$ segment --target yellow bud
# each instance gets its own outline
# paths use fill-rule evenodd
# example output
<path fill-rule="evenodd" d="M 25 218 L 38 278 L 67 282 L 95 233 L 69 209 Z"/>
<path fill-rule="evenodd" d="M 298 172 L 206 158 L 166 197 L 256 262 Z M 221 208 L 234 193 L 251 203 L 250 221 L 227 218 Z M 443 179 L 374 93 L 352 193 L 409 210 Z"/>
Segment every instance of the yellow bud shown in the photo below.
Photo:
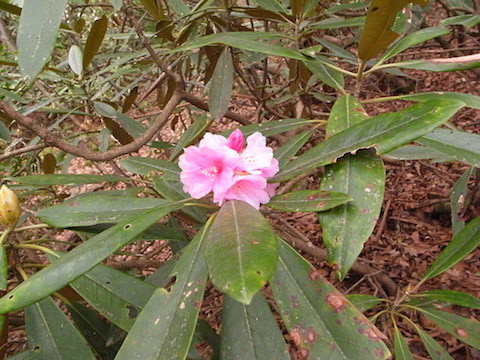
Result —
<path fill-rule="evenodd" d="M 0 190 L 0 223 L 9 228 L 13 228 L 16 224 L 19 218 L 21 213 L 20 202 L 18 198 L 14 192 L 5 185 L 3 185 Z"/>

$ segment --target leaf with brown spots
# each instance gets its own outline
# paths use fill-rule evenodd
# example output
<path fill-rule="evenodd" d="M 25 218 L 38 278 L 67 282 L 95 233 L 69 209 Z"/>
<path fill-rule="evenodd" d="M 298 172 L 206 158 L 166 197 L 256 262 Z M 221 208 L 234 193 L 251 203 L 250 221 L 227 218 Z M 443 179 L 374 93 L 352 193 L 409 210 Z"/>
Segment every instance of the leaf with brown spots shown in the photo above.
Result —
<path fill-rule="evenodd" d="M 325 211 L 333 208 L 352 200 L 349 196 L 342 193 L 316 190 L 301 190 L 279 195 L 273 197 L 268 204 L 268 206 L 279 211 L 304 212 L 316 212 Z"/>
<path fill-rule="evenodd" d="M 418 309 L 430 320 L 445 330 L 456 338 L 465 343 L 478 349 L 480 349 L 480 322 L 476 320 L 468 319 L 464 317 L 442 311 L 437 310 L 432 307 L 419 307 Z"/>
<path fill-rule="evenodd" d="M 318 274 L 312 277 L 312 266 L 293 249 L 284 242 L 280 242 L 279 263 L 273 279 L 270 283 L 278 309 L 287 328 L 298 349 L 303 353 L 308 354 L 308 359 L 356 359 L 361 360 L 386 359 L 390 357 L 390 352 L 382 340 L 385 336 L 339 292 L 325 279 Z"/>

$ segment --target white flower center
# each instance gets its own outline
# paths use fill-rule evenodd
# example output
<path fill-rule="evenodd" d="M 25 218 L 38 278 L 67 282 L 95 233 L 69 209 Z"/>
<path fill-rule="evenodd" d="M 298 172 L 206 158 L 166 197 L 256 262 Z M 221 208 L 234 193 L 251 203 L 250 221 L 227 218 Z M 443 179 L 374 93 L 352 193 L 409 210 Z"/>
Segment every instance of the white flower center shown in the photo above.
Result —
<path fill-rule="evenodd" d="M 210 179 L 212 182 L 215 177 L 220 171 L 220 170 L 218 167 L 214 166 L 207 169 L 203 169 L 201 172 L 201 174 L 205 176 L 210 178 Z"/>

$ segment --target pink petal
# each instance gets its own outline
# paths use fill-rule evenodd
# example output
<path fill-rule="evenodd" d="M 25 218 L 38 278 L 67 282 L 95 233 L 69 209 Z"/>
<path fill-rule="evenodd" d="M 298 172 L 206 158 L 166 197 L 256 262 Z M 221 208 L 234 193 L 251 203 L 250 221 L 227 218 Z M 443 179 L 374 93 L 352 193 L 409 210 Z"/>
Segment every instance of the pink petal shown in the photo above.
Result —
<path fill-rule="evenodd" d="M 273 150 L 269 147 L 266 146 L 266 139 L 261 133 L 257 132 L 247 137 L 247 145 L 245 149 L 240 156 L 239 168 L 252 174 L 261 174 L 261 169 L 270 167 L 272 163 L 273 155 Z"/>
<path fill-rule="evenodd" d="M 204 136 L 202 140 L 200 141 L 199 146 L 201 148 L 220 149 L 227 146 L 227 140 L 224 136 L 212 134 L 207 132 Z"/>
<path fill-rule="evenodd" d="M 241 152 L 243 148 L 244 144 L 244 137 L 242 132 L 238 129 L 237 128 L 234 132 L 233 131 L 229 137 L 228 136 L 227 146 L 234 150 L 238 152 Z"/>
<path fill-rule="evenodd" d="M 258 209 L 260 205 L 268 202 L 270 198 L 266 190 L 267 185 L 266 181 L 263 177 L 259 176 L 251 175 L 246 176 L 235 176 L 235 183 L 222 197 L 221 195 L 222 200 L 240 200 L 248 203 L 254 207 Z"/>

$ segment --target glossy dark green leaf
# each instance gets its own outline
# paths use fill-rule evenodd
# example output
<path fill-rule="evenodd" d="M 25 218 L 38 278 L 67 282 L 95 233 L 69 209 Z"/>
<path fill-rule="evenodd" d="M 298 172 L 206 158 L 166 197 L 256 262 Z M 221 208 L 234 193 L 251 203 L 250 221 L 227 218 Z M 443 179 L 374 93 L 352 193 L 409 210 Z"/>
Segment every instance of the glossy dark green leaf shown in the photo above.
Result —
<path fill-rule="evenodd" d="M 382 340 L 385 336 L 339 292 L 311 266 L 308 262 L 286 243 L 280 242 L 280 253 L 278 266 L 275 275 L 270 283 L 278 309 L 289 332 L 300 352 L 312 359 L 357 359 L 361 360 L 386 359 L 390 358 L 390 352 Z"/>
<path fill-rule="evenodd" d="M 205 257 L 209 269 L 210 277 L 215 287 L 243 304 L 249 304 L 255 293 L 262 288 L 274 273 L 277 261 L 278 241 L 270 225 L 260 212 L 245 202 L 234 200 L 225 203 L 220 210 L 213 223 L 208 235 Z"/>
<path fill-rule="evenodd" d="M 291 118 L 293 119 L 284 119 L 275 121 L 271 121 L 259 124 L 254 124 L 240 127 L 240 129 L 244 135 L 246 137 L 256 132 L 261 132 L 265 136 L 269 136 L 282 133 L 308 124 L 314 125 L 318 123 L 318 122 L 314 120 Z M 235 129 L 231 129 L 220 133 L 224 136 L 228 137 Z"/>
<path fill-rule="evenodd" d="M 108 25 L 108 20 L 105 15 L 99 19 L 94 22 L 88 35 L 85 45 L 83 53 L 83 68 L 86 69 L 90 64 L 100 48 L 106 33 Z"/>
<path fill-rule="evenodd" d="M 422 300 L 456 305 L 474 309 L 480 309 L 480 299 L 473 296 L 459 291 L 451 290 L 432 290 L 417 294 L 414 299 L 420 298 Z"/>
<path fill-rule="evenodd" d="M 97 312 L 79 303 L 70 303 L 67 307 L 71 315 L 73 321 L 75 325 L 94 351 L 98 359 L 105 360 L 110 360 L 114 358 L 117 351 L 116 346 L 109 346 L 108 344 L 110 340 L 109 331 L 111 325 L 107 323 L 99 317 Z"/>
<path fill-rule="evenodd" d="M 426 349 L 432 360 L 453 360 L 449 353 L 439 344 L 435 340 L 435 339 L 419 328 L 417 326 L 416 331 L 420 337 Z"/>
<path fill-rule="evenodd" d="M 309 25 L 309 29 L 322 30 L 326 30 L 339 28 L 352 27 L 356 27 L 363 26 L 365 22 L 365 16 L 357 16 L 359 17 L 346 18 L 334 17 L 321 20 L 313 23 Z"/>
<path fill-rule="evenodd" d="M 6 248 L 2 245 L 0 243 L 0 290 L 2 291 L 6 291 L 8 286 L 8 261 L 7 252 Z"/>
<path fill-rule="evenodd" d="M 217 61 L 211 80 L 209 95 L 209 110 L 214 120 L 219 121 L 227 111 L 230 103 L 233 86 L 233 71 L 234 73 L 232 55 L 229 48 L 225 48 Z"/>
<path fill-rule="evenodd" d="M 457 181 L 453 186 L 450 193 L 451 213 L 452 228 L 453 236 L 457 235 L 465 226 L 465 222 L 460 217 L 463 212 L 469 204 L 469 194 L 468 183 L 470 178 L 475 171 L 475 167 L 470 167 L 472 168 L 467 169 L 464 173 Z"/>
<path fill-rule="evenodd" d="M 421 160 L 426 159 L 438 162 L 448 161 L 449 160 L 447 156 L 431 148 L 425 146 L 411 145 L 405 145 L 385 154 L 384 157 L 395 160 Z"/>
<path fill-rule="evenodd" d="M 390 97 L 380 98 L 378 100 L 386 101 L 399 100 L 399 99 L 423 102 L 437 99 L 456 100 L 464 103 L 466 107 L 468 107 L 476 109 L 480 109 L 480 96 L 469 94 L 454 92 L 420 92 L 418 93 L 410 94 L 394 96 Z"/>
<path fill-rule="evenodd" d="M 135 239 L 146 229 L 167 214 L 182 207 L 184 202 L 175 202 L 151 209 L 141 213 L 106 230 L 90 239 L 62 257 L 52 265 L 36 273 L 0 299 L 0 314 L 2 314 L 23 308 L 51 294 L 84 274 L 110 255 Z"/>
<path fill-rule="evenodd" d="M 382 161 L 373 150 L 361 150 L 354 154 L 347 154 L 334 164 L 327 166 L 321 184 L 320 189 L 327 191 L 334 191 L 346 194 L 354 201 L 349 202 L 329 211 L 319 214 L 319 221 L 322 227 L 323 242 L 326 246 L 327 256 L 330 263 L 335 265 L 338 277 L 342 280 L 362 250 L 364 244 L 369 238 L 375 226 L 381 210 L 385 183 L 385 172 Z M 368 116 L 359 101 L 352 96 L 346 95 L 337 99 L 330 114 L 327 126 L 327 137 L 332 136 L 366 120 Z"/>
<path fill-rule="evenodd" d="M 89 226 L 98 224 L 113 223 L 117 223 L 146 210 L 171 202 L 165 199 L 151 198 L 140 198 L 127 196 L 101 195 L 94 192 L 78 196 L 65 201 L 61 204 L 40 210 L 36 215 L 40 220 L 54 227 L 60 228 Z"/>
<path fill-rule="evenodd" d="M 316 190 L 302 190 L 300 191 L 296 191 L 272 197 L 268 205 L 271 208 L 282 211 L 301 212 L 316 212 L 329 210 L 352 200 L 352 198 L 345 194 L 337 192 L 322 191 Z"/>
<path fill-rule="evenodd" d="M 167 261 L 154 272 L 145 279 L 145 282 L 152 284 L 158 287 L 162 287 L 163 288 L 167 286 L 170 280 L 170 276 L 169 276 L 173 269 L 178 259 L 178 256 L 174 256 Z"/>
<path fill-rule="evenodd" d="M 382 302 L 382 300 L 381 299 L 374 296 L 363 294 L 351 294 L 353 295 L 348 295 L 346 296 L 347 300 L 351 302 L 359 311 L 364 312 L 376 306 Z"/>
<path fill-rule="evenodd" d="M 413 360 L 414 358 L 412 353 L 411 353 L 407 344 L 399 329 L 395 326 L 394 333 L 394 341 L 395 359 L 398 360 Z"/>
<path fill-rule="evenodd" d="M 480 167 L 480 135 L 467 132 L 445 129 L 436 129 L 431 133 L 419 139 L 418 142 L 436 150 L 455 160 L 466 163 L 473 166 Z"/>
<path fill-rule="evenodd" d="M 283 168 L 290 160 L 305 144 L 313 134 L 315 130 L 311 130 L 302 132 L 294 136 L 290 139 L 283 145 L 279 148 L 274 151 L 274 158 L 278 159 L 279 164 L 279 168 Z"/>
<path fill-rule="evenodd" d="M 449 244 L 440 254 L 424 275 L 423 278 L 428 279 L 432 278 L 447 270 L 462 260 L 480 245 L 480 216 L 471 221 L 453 238 Z"/>
<path fill-rule="evenodd" d="M 76 185 L 96 183 L 109 182 L 115 182 L 128 181 L 129 179 L 117 176 L 111 175 L 85 175 L 81 174 L 77 175 L 63 174 L 48 174 L 44 175 L 30 175 L 18 177 L 12 177 L 8 179 L 19 183 L 23 185 L 37 185 L 41 186 L 60 185 Z"/>
<path fill-rule="evenodd" d="M 183 134 L 170 154 L 169 161 L 175 160 L 183 151 L 183 149 L 194 143 L 202 137 L 211 125 L 212 121 L 208 120 L 206 116 L 200 116 L 193 119 L 193 123 L 191 125 Z"/>
<path fill-rule="evenodd" d="M 189 349 L 195 329 L 208 275 L 207 267 L 202 255 L 205 243 L 205 236 L 208 229 L 204 227 L 197 235 L 181 256 L 170 275 L 177 277 L 170 291 L 163 288 L 158 288 L 145 306 L 121 347 L 115 360 L 147 359 L 151 360 L 158 359 L 184 359 Z"/>
<path fill-rule="evenodd" d="M 153 171 L 160 172 L 169 176 L 174 179 L 179 179 L 180 169 L 177 164 L 164 160 L 154 158 L 138 157 L 128 157 L 130 158 L 122 159 L 120 162 L 123 168 L 128 171 L 135 173 L 135 174 L 146 175 Z"/>
<path fill-rule="evenodd" d="M 366 120 L 332 136 L 291 162 L 275 177 L 271 181 L 285 180 L 319 166 L 331 163 L 347 153 L 369 147 L 374 147 L 378 154 L 383 154 L 394 149 L 430 132 L 453 116 L 457 111 L 463 107 L 463 103 L 455 101 L 441 101 L 431 101 L 415 105 L 401 111 L 393 113 L 385 113 Z"/>
<path fill-rule="evenodd" d="M 480 338 L 478 335 L 480 332 L 480 322 L 476 320 L 468 319 L 464 317 L 431 308 L 425 308 L 423 307 L 418 309 L 430 320 L 445 330 L 459 340 L 475 348 L 480 349 Z"/>
<path fill-rule="evenodd" d="M 128 331 L 132 326 L 141 310 L 155 291 L 155 286 L 115 269 L 102 265 L 98 265 L 71 283 L 72 288 L 93 307 L 104 316 L 122 329 Z"/>
<path fill-rule="evenodd" d="M 18 55 L 18 64 L 22 75 L 30 82 L 34 80 L 47 62 L 54 48 L 57 33 L 65 11 L 67 0 L 25 0 L 20 17 L 20 23 L 18 29 L 17 41 Z"/>
<path fill-rule="evenodd" d="M 57 306 L 51 298 L 47 297 L 25 309 L 25 325 L 28 341 L 29 350 L 34 355 L 34 359 L 43 360 L 68 360 L 77 358 L 86 360 L 90 359 L 95 360 L 95 356 L 88 346 L 87 342 L 61 310 Z"/>
<path fill-rule="evenodd" d="M 246 359 L 255 360 L 267 360 L 271 359 L 280 360 L 286 360 L 290 359 L 284 338 L 268 305 L 261 292 L 258 292 L 252 299 L 250 305 L 241 304 L 226 295 L 224 299 L 222 315 L 221 350 L 221 358 L 231 360 L 242 360 Z"/>

